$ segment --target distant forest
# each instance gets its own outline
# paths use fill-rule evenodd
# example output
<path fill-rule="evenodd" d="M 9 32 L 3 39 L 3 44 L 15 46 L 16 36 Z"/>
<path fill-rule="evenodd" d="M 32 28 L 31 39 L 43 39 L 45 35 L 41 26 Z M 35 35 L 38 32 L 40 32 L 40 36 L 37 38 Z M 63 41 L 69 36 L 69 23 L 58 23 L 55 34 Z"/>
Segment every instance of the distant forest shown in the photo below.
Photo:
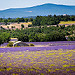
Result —
<path fill-rule="evenodd" d="M 21 17 L 23 18 L 18 18 L 14 19 L 10 18 L 6 19 L 0 18 L 0 24 L 3 23 L 7 24 L 5 25 L 15 22 L 19 23 L 20 22 L 32 22 L 32 25 L 29 26 L 38 26 L 51 25 L 56 25 L 60 23 L 60 21 L 75 21 L 75 15 L 69 16 L 71 15 L 64 15 L 66 16 L 61 15 L 57 16 L 55 15 L 51 16 L 53 15 L 50 15 L 46 16 L 37 16 L 35 19 L 31 18 L 25 18 Z"/>

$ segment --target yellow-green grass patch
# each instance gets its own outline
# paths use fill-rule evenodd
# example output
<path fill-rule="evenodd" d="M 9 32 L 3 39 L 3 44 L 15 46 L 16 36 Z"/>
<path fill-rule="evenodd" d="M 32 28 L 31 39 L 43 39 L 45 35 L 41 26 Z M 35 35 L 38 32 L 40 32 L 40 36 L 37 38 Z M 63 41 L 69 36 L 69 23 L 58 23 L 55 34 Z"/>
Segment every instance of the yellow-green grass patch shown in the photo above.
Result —
<path fill-rule="evenodd" d="M 75 24 L 75 21 L 60 21 L 59 25 L 60 24 Z"/>

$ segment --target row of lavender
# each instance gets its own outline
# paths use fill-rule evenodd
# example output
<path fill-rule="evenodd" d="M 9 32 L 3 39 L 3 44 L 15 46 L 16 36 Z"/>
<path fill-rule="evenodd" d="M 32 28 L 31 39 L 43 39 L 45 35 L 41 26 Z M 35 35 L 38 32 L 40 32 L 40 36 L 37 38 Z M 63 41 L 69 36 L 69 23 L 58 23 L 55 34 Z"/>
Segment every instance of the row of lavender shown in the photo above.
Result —
<path fill-rule="evenodd" d="M 75 45 L 75 41 L 56 41 L 52 42 L 24 42 L 28 44 L 33 43 L 35 45 L 45 45 L 52 46 L 50 45 L 54 46 L 65 45 Z M 3 43 L 5 44 L 1 44 L 1 46 L 7 46 L 8 43 Z"/>
<path fill-rule="evenodd" d="M 55 45 L 53 46 L 60 45 L 75 45 L 75 41 L 55 41 L 51 42 L 24 42 L 28 44 L 33 43 L 35 45 Z"/>
<path fill-rule="evenodd" d="M 9 52 L 22 51 L 36 51 L 49 50 L 57 50 L 61 49 L 65 50 L 69 49 L 67 50 L 75 49 L 75 45 L 69 45 L 67 46 L 54 46 L 42 47 L 17 47 L 5 48 L 0 48 L 0 53 L 3 52 Z"/>

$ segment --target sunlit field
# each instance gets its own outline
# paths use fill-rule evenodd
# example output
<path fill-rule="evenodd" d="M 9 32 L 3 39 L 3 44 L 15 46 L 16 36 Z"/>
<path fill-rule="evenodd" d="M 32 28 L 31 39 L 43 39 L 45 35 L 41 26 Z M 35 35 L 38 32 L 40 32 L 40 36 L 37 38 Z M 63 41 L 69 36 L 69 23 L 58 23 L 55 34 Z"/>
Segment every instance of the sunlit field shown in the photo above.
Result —
<path fill-rule="evenodd" d="M 75 49 L 71 50 L 66 50 L 61 49 L 57 50 L 51 50 L 35 51 L 20 51 L 12 52 L 14 51 L 10 52 L 6 52 L 0 53 L 0 75 L 75 75 Z"/>
<path fill-rule="evenodd" d="M 32 22 L 28 22 L 26 23 L 27 22 L 21 24 L 32 24 Z"/>
<path fill-rule="evenodd" d="M 75 21 L 60 21 L 59 25 L 60 24 L 75 24 Z"/>

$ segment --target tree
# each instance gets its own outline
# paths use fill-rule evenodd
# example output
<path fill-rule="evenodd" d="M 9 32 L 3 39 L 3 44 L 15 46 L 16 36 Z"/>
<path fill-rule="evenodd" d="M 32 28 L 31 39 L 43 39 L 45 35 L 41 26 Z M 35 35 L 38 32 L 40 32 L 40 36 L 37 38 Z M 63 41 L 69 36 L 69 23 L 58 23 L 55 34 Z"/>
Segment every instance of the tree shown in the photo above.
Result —
<path fill-rule="evenodd" d="M 11 26 L 12 29 L 15 27 Z"/>
<path fill-rule="evenodd" d="M 61 29 L 64 29 L 65 27 L 65 25 L 60 26 Z"/>
<path fill-rule="evenodd" d="M 8 22 L 11 22 L 12 19 L 10 18 L 8 18 Z"/>
<path fill-rule="evenodd" d="M 25 22 L 28 22 L 29 19 L 27 18 L 25 18 Z"/>
<path fill-rule="evenodd" d="M 19 20 L 18 23 L 19 24 L 20 24 Z"/>
<path fill-rule="evenodd" d="M 47 33 L 45 39 L 46 37 L 46 41 L 66 41 L 65 35 L 61 33 L 54 31 L 48 34 Z"/>
<path fill-rule="evenodd" d="M 21 28 L 24 28 L 24 26 L 25 25 L 21 24 Z"/>
<path fill-rule="evenodd" d="M 3 39 L 4 42 L 9 42 L 10 40 L 10 34 L 6 32 L 4 32 L 2 33 Z"/>
<path fill-rule="evenodd" d="M 7 19 L 4 19 L 4 22 L 6 26 L 7 24 Z"/>
<path fill-rule="evenodd" d="M 9 29 L 9 26 L 6 27 Z"/>
<path fill-rule="evenodd" d="M 25 22 L 24 18 L 23 17 L 19 20 L 22 22 Z"/>
<path fill-rule="evenodd" d="M 4 44 L 3 39 L 3 38 L 0 34 L 0 46 L 3 42 Z"/>
<path fill-rule="evenodd" d="M 32 22 L 33 20 L 33 18 L 31 18 L 30 17 L 29 22 Z"/>
<path fill-rule="evenodd" d="M 58 27 L 59 27 L 59 25 L 55 25 Z"/>
<path fill-rule="evenodd" d="M 28 35 L 24 34 L 20 34 L 18 37 L 19 42 L 20 41 L 27 42 L 29 41 Z"/>
<path fill-rule="evenodd" d="M 28 27 L 32 27 L 31 23 L 30 25 L 29 23 Z"/>
<path fill-rule="evenodd" d="M 15 28 L 15 26 L 12 27 Z"/>

